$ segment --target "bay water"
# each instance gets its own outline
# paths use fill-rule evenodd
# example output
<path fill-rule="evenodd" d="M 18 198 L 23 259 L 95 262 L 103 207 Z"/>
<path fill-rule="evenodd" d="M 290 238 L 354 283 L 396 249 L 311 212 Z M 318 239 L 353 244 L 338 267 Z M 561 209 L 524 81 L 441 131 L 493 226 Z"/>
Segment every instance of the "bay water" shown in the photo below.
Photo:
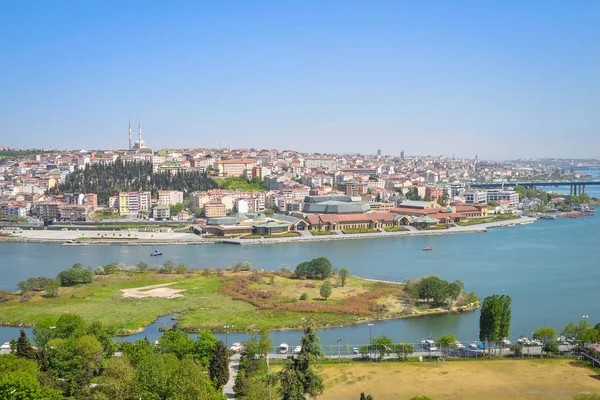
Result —
<path fill-rule="evenodd" d="M 433 274 L 449 280 L 462 280 L 467 291 L 473 291 L 482 298 L 492 294 L 506 294 L 513 297 L 511 339 L 529 334 L 539 326 L 548 325 L 559 331 L 570 321 L 578 321 L 585 314 L 593 324 L 600 321 L 600 214 L 598 207 L 595 216 L 576 219 L 541 220 L 533 224 L 492 229 L 485 233 L 319 242 L 257 246 L 241 246 L 221 244 L 162 246 L 165 255 L 158 261 L 150 255 L 152 248 L 145 246 L 65 246 L 45 244 L 0 243 L 0 289 L 15 290 L 18 282 L 32 276 L 55 277 L 58 272 L 78 262 L 90 267 L 115 262 L 131 265 L 143 260 L 150 265 L 170 259 L 177 263 L 184 262 L 191 268 L 225 268 L 238 261 L 249 261 L 254 269 L 277 270 L 284 263 L 293 269 L 300 262 L 322 256 L 328 257 L 337 268 L 347 268 L 354 275 L 370 278 L 396 281 Z M 479 312 L 376 322 L 370 329 L 366 324 L 322 330 L 320 336 L 325 346 L 336 344 L 338 339 L 343 343 L 368 343 L 369 336 L 387 335 L 396 341 L 413 342 L 426 337 L 452 333 L 462 340 L 475 340 L 478 335 Z M 159 336 L 158 327 L 174 324 L 169 318 L 161 318 L 144 332 L 124 339 L 133 340 L 147 336 L 152 340 Z M 274 342 L 296 343 L 300 335 L 298 331 L 278 331 L 272 333 Z M 0 343 L 18 337 L 18 328 L 0 328 Z M 228 334 L 228 342 L 243 340 L 244 334 Z M 423 252 L 425 246 L 431 246 L 433 251 Z"/>

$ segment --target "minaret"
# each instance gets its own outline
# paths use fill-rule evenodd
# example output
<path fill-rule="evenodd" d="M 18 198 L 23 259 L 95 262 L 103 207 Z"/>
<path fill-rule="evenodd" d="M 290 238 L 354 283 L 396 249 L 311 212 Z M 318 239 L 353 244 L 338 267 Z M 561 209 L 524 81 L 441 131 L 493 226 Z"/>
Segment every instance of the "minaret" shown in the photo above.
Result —
<path fill-rule="evenodd" d="M 142 136 L 141 123 L 139 120 L 138 127 L 139 145 L 140 149 L 142 145 Z"/>
<path fill-rule="evenodd" d="M 130 120 L 129 122 L 129 150 L 133 149 L 132 148 L 132 134 Z"/>

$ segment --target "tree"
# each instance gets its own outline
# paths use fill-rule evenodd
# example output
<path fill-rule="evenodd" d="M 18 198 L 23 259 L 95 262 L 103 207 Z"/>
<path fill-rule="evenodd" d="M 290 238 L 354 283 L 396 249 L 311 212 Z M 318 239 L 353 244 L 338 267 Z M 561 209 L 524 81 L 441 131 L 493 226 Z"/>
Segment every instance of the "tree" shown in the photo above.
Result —
<path fill-rule="evenodd" d="M 448 282 L 443 280 L 436 276 L 429 276 L 421 279 L 418 284 L 419 296 L 421 298 L 428 302 L 432 298 L 435 304 L 440 304 L 442 300 L 446 298 L 447 294 Z"/>
<path fill-rule="evenodd" d="M 218 340 L 211 332 L 207 330 L 202 330 L 199 334 L 196 340 L 195 347 L 195 354 L 197 358 L 201 365 L 208 367 L 209 364 L 216 347 Z"/>
<path fill-rule="evenodd" d="M 320 294 L 321 298 L 325 299 L 325 300 L 329 298 L 330 297 L 332 293 L 332 288 L 333 290 L 331 283 L 327 282 L 324 282 L 320 289 Z"/>
<path fill-rule="evenodd" d="M 48 279 L 45 286 L 44 290 L 45 290 L 46 297 L 52 297 L 50 298 L 58 297 L 60 284 L 58 280 L 54 279 Z"/>
<path fill-rule="evenodd" d="M 296 400 L 305 399 L 304 394 L 315 397 L 323 393 L 324 389 L 323 378 L 314 370 L 313 365 L 318 358 L 322 357 L 322 351 L 320 341 L 314 329 L 312 320 L 308 319 L 304 328 L 304 335 L 300 338 L 301 351 L 292 358 L 288 359 L 283 369 L 279 374 L 281 384 L 279 390 L 282 400 Z"/>
<path fill-rule="evenodd" d="M 508 336 L 510 330 L 511 310 L 510 306 L 511 302 L 510 296 L 502 295 L 493 295 L 485 298 L 482 305 L 479 324 L 480 328 L 479 341 L 497 342 Z"/>
<path fill-rule="evenodd" d="M 402 343 L 397 343 L 394 347 L 394 351 L 399 359 L 403 361 L 405 361 L 408 356 L 414 353 L 415 349 L 416 348 L 412 345 L 408 343 L 404 343 L 400 342 Z"/>
<path fill-rule="evenodd" d="M 245 370 L 242 369 L 238 371 L 233 388 L 234 395 L 238 398 L 245 398 L 250 390 L 250 385 Z"/>
<path fill-rule="evenodd" d="M 381 336 L 372 339 L 371 344 L 372 342 L 372 347 L 379 355 L 379 359 L 381 360 L 386 356 L 384 355 L 390 354 L 393 350 L 393 341 L 389 337 L 385 336 Z"/>
<path fill-rule="evenodd" d="M 437 346 L 441 348 L 443 353 L 447 353 L 450 350 L 456 348 L 456 339 L 455 335 L 451 334 L 447 334 L 440 337 L 436 342 Z"/>
<path fill-rule="evenodd" d="M 134 381 L 135 381 L 136 371 L 130 362 L 128 357 L 111 358 L 105 362 L 102 374 L 98 379 L 98 384 L 96 391 L 105 395 L 108 399 L 121 400 L 128 400 L 132 398 Z"/>
<path fill-rule="evenodd" d="M 21 371 L 16 371 L 0 377 L 0 398 L 3 399 L 26 400 L 56 400 L 64 398 L 58 390 L 42 387 L 36 377 Z"/>
<path fill-rule="evenodd" d="M 294 275 L 297 278 L 304 278 L 311 279 L 324 280 L 328 278 L 332 275 L 333 271 L 333 267 L 330 261 L 325 257 L 320 257 L 312 260 L 308 262 L 303 262 L 299 264 L 296 268 Z"/>
<path fill-rule="evenodd" d="M 219 389 L 223 387 L 227 383 L 229 379 L 229 358 L 227 349 L 225 343 L 221 340 L 219 340 L 216 345 L 216 346 L 209 363 L 209 372 L 210 378 L 216 388 Z"/>
<path fill-rule="evenodd" d="M 341 282 L 341 286 L 344 287 L 346 283 L 349 273 L 348 269 L 344 268 L 341 268 L 338 272 L 339 277 Z"/>
<path fill-rule="evenodd" d="M 183 359 L 186 355 L 195 353 L 196 349 L 196 344 L 193 339 L 188 336 L 185 332 L 178 330 L 172 330 L 164 333 L 158 340 L 158 348 L 160 352 L 168 354 L 169 353 L 174 354 L 179 359 Z"/>
<path fill-rule="evenodd" d="M 25 330 L 21 329 L 20 331 L 20 335 L 17 341 L 16 349 L 15 354 L 19 357 L 24 358 L 30 360 L 35 360 L 36 356 L 35 355 L 35 351 L 32 346 L 26 334 Z"/>
<path fill-rule="evenodd" d="M 533 333 L 533 338 L 541 341 L 543 346 L 549 343 L 555 343 L 557 339 L 557 335 L 556 331 L 552 328 L 547 326 L 543 326 L 536 329 Z"/>
<path fill-rule="evenodd" d="M 272 345 L 272 341 L 269 335 L 269 331 L 265 328 L 261 328 L 259 332 L 258 348 L 258 352 L 261 356 L 262 358 L 266 358 L 268 355 L 271 349 Z"/>
<path fill-rule="evenodd" d="M 76 264 L 72 267 L 62 271 L 58 274 L 57 279 L 61 286 L 72 286 L 78 284 L 85 283 L 89 283 L 93 281 L 93 273 L 91 270 L 85 269 L 81 266 L 77 266 L 80 264 Z"/>
<path fill-rule="evenodd" d="M 364 391 L 363 393 L 362 391 L 360 395 L 360 400 L 373 400 L 373 397 L 369 394 L 370 395 L 365 395 Z"/>
<path fill-rule="evenodd" d="M 592 327 L 590 323 L 585 320 L 581 320 L 577 326 L 572 321 L 565 327 L 561 333 L 561 335 L 574 340 L 582 342 L 590 342 L 598 340 L 597 331 Z"/>

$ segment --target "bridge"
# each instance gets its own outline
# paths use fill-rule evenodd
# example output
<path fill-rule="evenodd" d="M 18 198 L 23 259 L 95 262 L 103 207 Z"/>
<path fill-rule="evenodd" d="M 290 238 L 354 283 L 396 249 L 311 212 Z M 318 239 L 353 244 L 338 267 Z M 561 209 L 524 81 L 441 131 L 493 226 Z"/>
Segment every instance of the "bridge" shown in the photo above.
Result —
<path fill-rule="evenodd" d="M 522 186 L 528 188 L 535 188 L 541 186 L 570 186 L 570 194 L 575 195 L 585 193 L 586 186 L 593 186 L 600 185 L 600 181 L 547 181 L 545 182 L 540 181 L 536 182 L 515 182 L 493 183 L 473 183 L 469 184 L 469 188 L 502 188 L 505 186 Z"/>

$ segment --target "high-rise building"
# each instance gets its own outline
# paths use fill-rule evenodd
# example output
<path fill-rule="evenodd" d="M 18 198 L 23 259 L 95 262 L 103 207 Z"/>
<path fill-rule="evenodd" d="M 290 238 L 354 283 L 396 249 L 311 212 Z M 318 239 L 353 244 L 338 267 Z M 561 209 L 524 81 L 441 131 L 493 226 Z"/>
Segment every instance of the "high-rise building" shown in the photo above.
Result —
<path fill-rule="evenodd" d="M 381 149 L 377 150 L 377 155 L 380 156 L 382 155 L 382 151 L 380 150 Z"/>
<path fill-rule="evenodd" d="M 402 150 L 400 154 L 401 159 L 404 159 L 405 155 L 404 150 Z"/>

